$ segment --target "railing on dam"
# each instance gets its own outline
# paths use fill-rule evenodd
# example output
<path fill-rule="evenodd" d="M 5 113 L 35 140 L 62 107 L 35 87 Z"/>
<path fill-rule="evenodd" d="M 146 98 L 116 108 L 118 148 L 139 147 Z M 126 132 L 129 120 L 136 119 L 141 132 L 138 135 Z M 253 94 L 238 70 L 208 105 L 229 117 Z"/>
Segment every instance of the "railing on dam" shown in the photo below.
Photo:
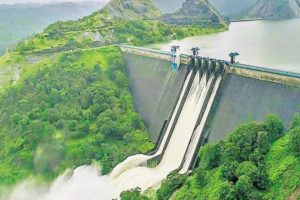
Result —
<path fill-rule="evenodd" d="M 228 63 L 228 65 L 233 67 L 240 68 L 262 72 L 270 73 L 278 75 L 288 76 L 289 77 L 300 78 L 300 73 L 288 71 L 283 70 L 279 70 L 271 68 L 262 67 L 250 65 L 237 63 L 233 64 Z"/>
<path fill-rule="evenodd" d="M 228 72 L 231 73 L 236 73 L 235 69 L 244 70 L 248 70 L 254 72 L 259 72 L 266 73 L 270 76 L 274 75 L 292 78 L 300 79 L 300 73 L 287 71 L 283 70 L 280 70 L 272 68 L 261 67 L 257 66 L 238 63 L 233 64 L 228 61 L 201 56 L 197 55 L 196 58 L 211 61 L 222 63 L 227 66 Z M 148 48 L 140 47 L 125 45 L 121 45 L 120 47 L 122 51 L 148 57 L 165 60 L 171 62 L 171 53 L 166 51 L 152 49 Z M 184 54 L 180 54 L 181 63 L 184 64 L 189 64 L 192 56 L 190 55 Z M 264 80 L 268 80 L 272 81 L 276 79 L 278 80 L 274 82 L 279 82 L 280 77 L 269 77 L 264 79 Z M 292 80 L 289 82 L 293 82 L 293 85 L 297 85 L 300 84 L 300 80 Z M 250 76 L 249 74 L 249 77 L 253 77 L 259 79 L 260 79 L 260 77 L 253 74 Z M 240 73 L 238 74 L 246 76 L 248 74 L 244 72 L 245 73 Z M 287 83 L 286 79 L 284 83 Z"/>

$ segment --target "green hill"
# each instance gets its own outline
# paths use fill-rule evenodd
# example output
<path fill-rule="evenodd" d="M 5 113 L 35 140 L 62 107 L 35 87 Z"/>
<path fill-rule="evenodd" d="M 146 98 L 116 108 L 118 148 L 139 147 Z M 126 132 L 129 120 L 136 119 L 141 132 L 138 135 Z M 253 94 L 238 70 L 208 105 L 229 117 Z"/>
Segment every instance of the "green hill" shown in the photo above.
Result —
<path fill-rule="evenodd" d="M 66 169 L 95 162 L 101 166 L 103 173 L 107 173 L 117 164 L 132 154 L 148 152 L 153 148 L 153 144 L 150 140 L 146 129 L 138 114 L 134 109 L 131 95 L 128 88 L 128 83 L 120 50 L 115 44 L 125 43 L 141 45 L 150 43 L 225 30 L 226 26 L 214 28 L 190 25 L 180 26 L 165 24 L 158 20 L 153 20 L 159 13 L 151 1 L 133 0 L 120 1 L 114 0 L 102 10 L 96 12 L 91 15 L 75 21 L 59 22 L 51 25 L 41 33 L 17 45 L 16 49 L 0 57 L 0 119 L 1 123 L 0 132 L 1 139 L 0 144 L 0 189 L 6 186 L 12 185 L 31 176 L 47 181 L 51 180 Z M 110 15 L 113 10 L 121 11 L 125 17 Z M 139 9 L 149 9 L 142 17 Z M 142 18 L 135 19 L 135 15 Z"/>
<path fill-rule="evenodd" d="M 30 37 L 34 34 L 41 31 L 50 24 L 55 22 L 59 20 L 74 20 L 82 17 L 102 8 L 103 3 L 95 2 L 84 2 L 82 3 L 72 3 L 50 4 L 42 5 L 44 4 L 24 4 L 4 5 L 0 5 L 0 56 L 4 53 L 6 48 L 13 48 L 16 44 L 22 40 Z"/>
<path fill-rule="evenodd" d="M 296 114 L 290 124 L 289 130 L 285 133 L 283 123 L 281 119 L 274 115 L 267 115 L 264 122 L 251 122 L 236 128 L 226 139 L 215 144 L 207 144 L 199 151 L 199 164 L 189 176 L 185 175 L 179 175 L 174 172 L 169 175 L 162 183 L 160 188 L 156 191 L 149 191 L 144 194 L 145 196 L 141 195 L 138 188 L 130 191 L 125 191 L 121 194 L 122 200 L 138 200 L 142 199 L 147 200 L 153 199 L 158 200 L 172 199 L 179 200 L 270 200 L 296 200 L 300 199 L 300 114 Z"/>
<path fill-rule="evenodd" d="M 242 199 L 257 200 L 261 199 L 276 200 L 286 200 L 300 185 L 300 159 L 299 154 L 300 138 L 299 115 L 295 115 L 293 122 L 288 132 L 283 136 L 283 125 L 280 119 L 274 116 L 268 116 L 264 123 L 253 122 L 248 124 L 245 124 L 238 128 L 223 142 L 207 145 L 200 151 L 200 164 L 191 177 L 186 182 L 177 194 L 175 199 L 203 199 L 217 200 Z M 300 193 L 295 192 L 294 197 L 300 196 Z"/>

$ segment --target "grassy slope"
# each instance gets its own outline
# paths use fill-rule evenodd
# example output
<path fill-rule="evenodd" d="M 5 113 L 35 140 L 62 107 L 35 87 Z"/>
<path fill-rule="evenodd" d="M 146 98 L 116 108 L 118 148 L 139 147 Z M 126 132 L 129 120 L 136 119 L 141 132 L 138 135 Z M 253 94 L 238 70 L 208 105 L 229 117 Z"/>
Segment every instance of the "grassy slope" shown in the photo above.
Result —
<path fill-rule="evenodd" d="M 270 200 L 283 200 L 288 198 L 291 194 L 300 184 L 300 159 L 296 157 L 292 154 L 289 146 L 290 134 L 286 134 L 285 136 L 279 139 L 273 143 L 270 150 L 266 156 L 266 161 L 267 171 L 269 178 L 269 189 L 263 193 L 263 198 Z M 224 182 L 221 177 L 220 170 L 220 166 L 207 172 L 205 179 L 205 187 L 200 188 L 195 175 L 191 176 L 186 183 L 179 191 L 175 199 L 182 200 L 194 199 L 205 200 L 203 199 L 215 200 L 219 199 L 219 195 L 221 187 Z"/>
<path fill-rule="evenodd" d="M 263 195 L 268 199 L 286 199 L 300 184 L 300 159 L 296 157 L 292 154 L 289 146 L 290 134 L 288 134 L 277 141 L 273 144 L 271 149 L 266 159 L 267 163 L 267 168 L 269 176 L 270 182 L 270 189 Z"/>

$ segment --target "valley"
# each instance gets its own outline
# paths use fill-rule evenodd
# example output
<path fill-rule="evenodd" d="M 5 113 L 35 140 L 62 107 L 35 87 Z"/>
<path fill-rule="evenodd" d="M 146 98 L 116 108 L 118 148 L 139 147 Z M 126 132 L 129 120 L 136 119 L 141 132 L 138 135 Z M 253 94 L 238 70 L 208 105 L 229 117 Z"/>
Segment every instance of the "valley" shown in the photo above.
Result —
<path fill-rule="evenodd" d="M 288 19 L 297 17 L 297 4 L 292 1 L 282 7 L 283 12 L 278 12 L 278 6 L 267 0 L 259 0 L 256 5 L 241 4 L 236 14 L 216 0 L 194 0 L 178 1 L 169 7 L 167 3 L 148 0 L 112 0 L 100 10 L 79 19 L 55 22 L 33 36 L 23 40 L 0 57 L 0 200 L 80 200 L 84 199 L 159 200 L 172 199 L 253 200 L 297 198 L 300 184 L 299 155 L 300 150 L 299 83 L 299 51 L 300 43 L 298 31 L 299 19 Z M 230 18 L 241 12 L 238 18 L 287 19 L 278 21 L 268 20 L 230 23 Z M 256 12 L 260 6 L 268 5 L 265 17 Z M 228 54 L 235 51 L 241 53 L 238 57 L 230 62 Z M 199 51 L 192 47 L 200 47 Z"/>

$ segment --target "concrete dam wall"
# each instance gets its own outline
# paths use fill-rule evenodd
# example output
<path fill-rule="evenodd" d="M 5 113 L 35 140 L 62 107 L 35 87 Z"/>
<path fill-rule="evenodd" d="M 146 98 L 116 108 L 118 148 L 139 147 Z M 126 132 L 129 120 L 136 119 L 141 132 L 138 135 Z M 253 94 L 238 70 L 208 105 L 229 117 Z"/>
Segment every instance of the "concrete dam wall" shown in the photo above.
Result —
<path fill-rule="evenodd" d="M 168 61 L 130 53 L 123 52 L 126 69 L 129 79 L 131 92 L 133 96 L 136 109 L 141 115 L 150 133 L 153 140 L 156 141 L 166 120 L 168 120 L 177 102 L 179 94 L 187 74 L 187 66 L 183 64 L 176 72 L 171 70 L 171 63 Z"/>
<path fill-rule="evenodd" d="M 210 127 L 210 135 L 209 139 L 211 143 L 218 140 L 223 139 L 232 132 L 235 128 L 241 124 L 252 121 L 262 121 L 267 114 L 277 114 L 282 118 L 286 126 L 286 128 L 295 112 L 300 112 L 300 88 L 295 86 L 291 86 L 284 84 L 261 80 L 256 79 L 233 74 L 227 74 L 218 95 L 218 97 L 214 104 L 214 110 L 211 115 L 211 119 L 208 123 L 208 127 Z"/>
<path fill-rule="evenodd" d="M 130 88 L 134 98 L 136 108 L 144 120 L 153 140 L 157 140 L 157 147 L 153 153 L 149 154 L 146 164 L 148 167 L 157 169 L 166 164 L 164 158 L 172 158 L 172 161 L 167 159 L 170 165 L 175 163 L 170 150 L 174 152 L 180 149 L 182 155 L 176 154 L 177 159 L 182 156 L 181 164 L 177 169 L 181 174 L 193 169 L 197 161 L 198 150 L 208 137 L 208 142 L 215 142 L 223 139 L 241 124 L 252 121 L 262 121 L 267 114 L 275 114 L 280 116 L 287 127 L 294 114 L 300 111 L 300 74 L 292 72 L 242 64 L 198 56 L 197 49 L 193 48 L 193 56 L 156 51 L 138 47 L 121 46 L 130 83 Z M 174 62 L 181 64 L 178 69 L 173 67 Z"/>

